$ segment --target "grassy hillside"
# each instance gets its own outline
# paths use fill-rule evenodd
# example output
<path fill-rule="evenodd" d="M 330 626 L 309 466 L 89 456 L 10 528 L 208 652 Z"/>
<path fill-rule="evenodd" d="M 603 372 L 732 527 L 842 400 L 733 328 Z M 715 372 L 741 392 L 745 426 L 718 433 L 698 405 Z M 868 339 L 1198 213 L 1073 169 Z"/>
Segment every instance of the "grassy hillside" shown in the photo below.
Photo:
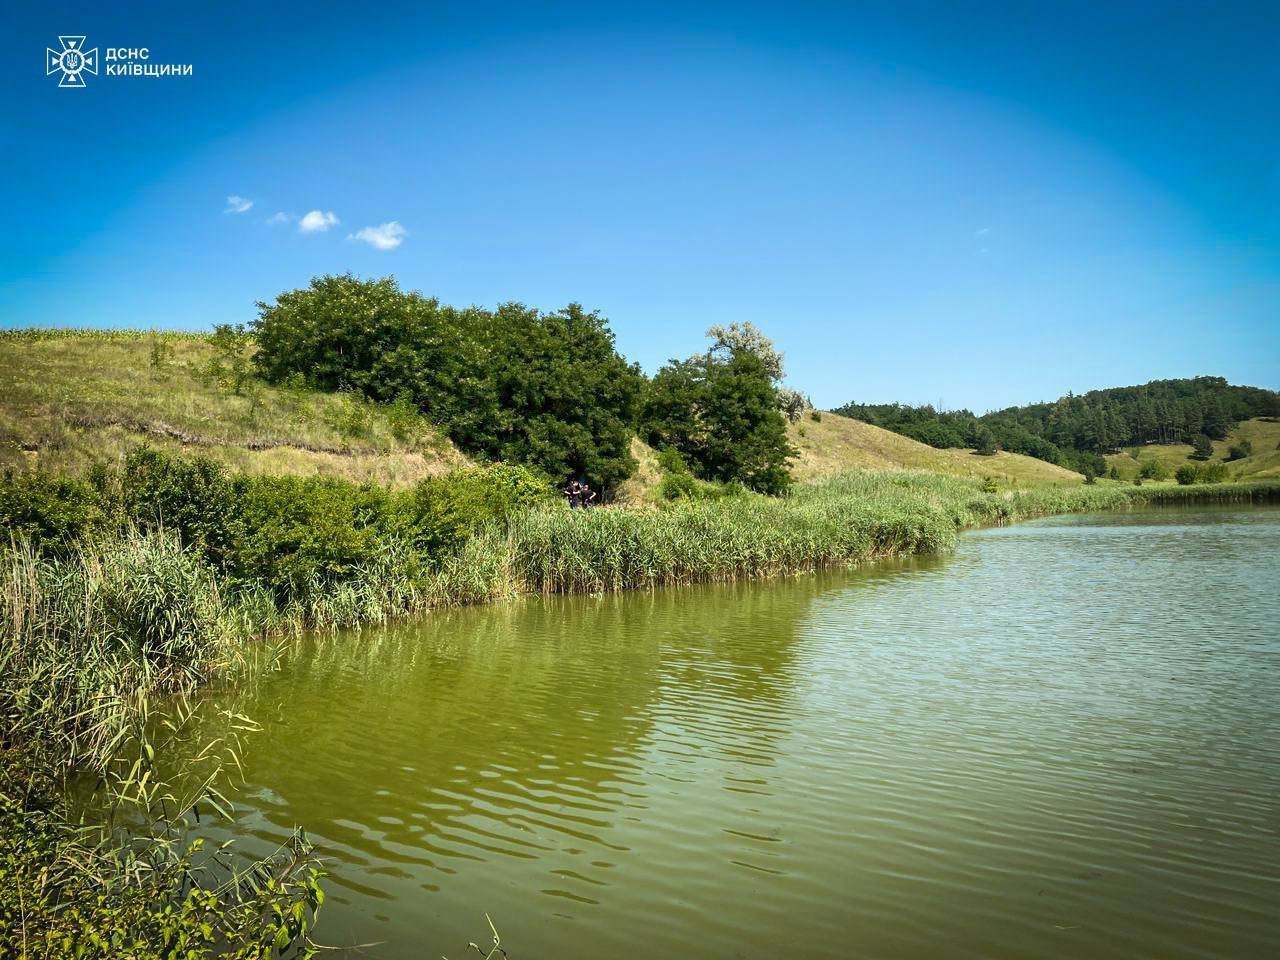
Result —
<path fill-rule="evenodd" d="M 219 354 L 208 336 L 174 333 L 19 331 L 0 333 L 0 467 L 20 465 L 80 473 L 96 460 L 109 460 L 144 441 L 162 450 L 201 453 L 238 472 L 337 476 L 399 486 L 461 466 L 468 461 L 430 422 L 408 410 L 370 404 L 349 395 L 273 388 L 252 380 L 237 392 L 230 378 L 213 367 Z"/>
<path fill-rule="evenodd" d="M 1231 480 L 1254 480 L 1280 478 L 1280 422 L 1268 419 L 1252 419 L 1238 424 L 1224 441 L 1213 441 L 1213 455 L 1208 463 L 1226 462 Z M 1142 464 L 1152 460 L 1161 463 L 1170 476 L 1181 466 L 1188 463 L 1197 464 L 1201 461 L 1191 460 L 1192 447 L 1188 444 L 1148 444 L 1126 448 L 1124 452 L 1106 456 L 1108 468 L 1114 466 L 1122 479 L 1131 479 L 1137 476 Z M 1243 459 L 1227 462 L 1229 448 L 1246 440 L 1251 441 L 1253 448 L 1252 455 Z"/>
<path fill-rule="evenodd" d="M 20 331 L 0 333 L 0 466 L 22 466 L 81 473 L 94 461 L 111 460 L 142 441 L 169 452 L 201 453 L 238 472 L 336 476 L 400 486 L 465 465 L 468 461 L 432 423 L 408 410 L 368 403 L 350 395 L 274 388 L 252 379 L 239 389 L 216 369 L 217 349 L 208 336 L 177 333 Z M 816 421 L 808 417 L 788 428 L 791 442 L 800 451 L 792 470 L 800 483 L 851 470 L 920 470 L 971 478 L 993 477 L 1004 486 L 1080 484 L 1080 474 L 1033 458 L 1002 452 L 987 458 L 959 449 L 937 449 L 892 432 L 829 412 Z M 1253 443 L 1253 456 L 1227 464 L 1233 480 L 1280 478 L 1280 422 L 1256 419 L 1239 424 L 1227 441 L 1215 442 L 1213 462 L 1224 460 L 1230 446 L 1248 438 Z M 1130 448 L 1106 459 L 1126 481 L 1135 477 L 1144 461 L 1158 458 L 1171 472 L 1189 460 L 1190 445 L 1151 445 Z M 652 450 L 637 439 L 631 448 L 641 467 L 617 492 L 623 502 L 644 503 L 663 476 Z"/>
<path fill-rule="evenodd" d="M 801 452 L 793 464 L 793 476 L 801 482 L 850 470 L 921 470 L 956 476 L 978 478 L 993 477 L 1003 484 L 1012 486 L 1081 484 L 1083 479 L 1079 473 L 1026 456 L 1001 452 L 991 456 L 979 456 L 963 449 L 938 449 L 884 429 L 828 412 L 816 421 L 807 416 L 789 428 L 791 442 Z"/>

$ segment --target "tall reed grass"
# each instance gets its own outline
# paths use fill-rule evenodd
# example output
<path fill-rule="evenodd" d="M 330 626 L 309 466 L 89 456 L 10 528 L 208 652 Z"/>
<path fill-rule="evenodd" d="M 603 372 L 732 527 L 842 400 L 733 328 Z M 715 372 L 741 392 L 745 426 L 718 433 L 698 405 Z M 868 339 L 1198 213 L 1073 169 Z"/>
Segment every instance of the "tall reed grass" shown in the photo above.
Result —
<path fill-rule="evenodd" d="M 226 673 L 242 657 L 244 632 L 232 616 L 211 569 L 172 537 L 131 532 L 121 537 L 75 545 L 63 558 L 44 557 L 22 540 L 0 553 L 0 712 L 7 740 L 23 739 L 57 752 L 61 763 L 98 769 L 117 752 L 138 694 L 187 691 L 216 675 Z"/>
<path fill-rule="evenodd" d="M 316 862 L 300 832 L 271 857 L 248 865 L 234 863 L 223 850 L 205 854 L 182 838 L 188 810 L 226 807 L 219 788 L 227 766 L 238 764 L 239 732 L 252 727 L 244 718 L 229 717 L 228 733 L 212 741 L 195 732 L 191 704 L 181 699 L 156 716 L 150 707 L 158 694 L 183 694 L 216 677 L 227 677 L 243 666 L 249 623 L 221 590 L 211 567 L 171 536 L 130 531 L 117 538 L 74 545 L 57 559 L 42 555 L 24 541 L 0 551 L 0 956 L 112 958 L 251 958 L 312 956 L 310 931 L 323 897 Z M 87 779 L 96 783 L 94 804 L 103 819 L 85 825 L 78 822 L 73 788 Z M 184 758 L 165 756 L 164 764 L 182 770 L 173 780 L 158 775 L 157 748 L 171 750 L 178 744 L 191 748 Z"/>

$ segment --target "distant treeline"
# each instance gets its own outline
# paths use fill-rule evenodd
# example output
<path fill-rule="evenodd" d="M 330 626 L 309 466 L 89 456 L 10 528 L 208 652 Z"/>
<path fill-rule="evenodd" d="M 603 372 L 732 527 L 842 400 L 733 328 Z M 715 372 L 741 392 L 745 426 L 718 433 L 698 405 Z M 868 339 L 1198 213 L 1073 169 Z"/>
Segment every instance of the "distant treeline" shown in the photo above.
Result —
<path fill-rule="evenodd" d="M 929 405 L 915 407 L 901 404 L 845 404 L 834 412 L 879 426 L 939 448 L 967 447 L 990 453 L 997 448 L 1034 457 L 1076 469 L 1102 472 L 1101 455 L 1127 446 L 1148 443 L 1192 442 L 1198 435 L 1221 441 L 1238 422 L 1255 417 L 1280 416 L 1280 392 L 1253 387 L 1233 386 L 1220 376 L 1152 381 L 1146 385 L 1092 391 L 1082 395 L 1069 394 L 1053 402 L 1012 407 L 978 416 L 968 410 L 940 411 Z"/>

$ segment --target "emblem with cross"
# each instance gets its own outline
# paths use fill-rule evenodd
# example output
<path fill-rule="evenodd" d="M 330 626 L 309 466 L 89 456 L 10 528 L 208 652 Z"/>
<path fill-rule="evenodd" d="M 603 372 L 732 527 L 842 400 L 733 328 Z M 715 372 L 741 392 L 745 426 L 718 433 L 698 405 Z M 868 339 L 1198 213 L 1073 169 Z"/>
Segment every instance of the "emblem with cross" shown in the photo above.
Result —
<path fill-rule="evenodd" d="M 98 74 L 98 52 L 97 47 L 87 51 L 83 49 L 85 40 L 85 36 L 60 36 L 61 50 L 47 49 L 46 59 L 47 75 L 51 75 L 56 71 L 62 71 L 59 87 L 85 87 L 86 83 L 82 73 Z"/>

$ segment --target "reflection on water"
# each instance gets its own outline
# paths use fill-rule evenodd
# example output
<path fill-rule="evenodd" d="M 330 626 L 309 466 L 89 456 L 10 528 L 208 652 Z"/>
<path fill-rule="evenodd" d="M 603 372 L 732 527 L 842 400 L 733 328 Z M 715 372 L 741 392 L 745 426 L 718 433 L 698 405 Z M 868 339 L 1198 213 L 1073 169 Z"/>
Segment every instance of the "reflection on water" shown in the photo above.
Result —
<path fill-rule="evenodd" d="M 491 914 L 517 957 L 1258 957 L 1270 952 L 1280 928 L 1280 567 L 1280 511 L 1160 511 L 1057 519 L 967 535 L 955 556 L 782 582 L 518 603 L 444 613 L 411 625 L 311 641 L 280 674 L 223 701 L 266 727 L 249 745 L 235 833 L 261 853 L 301 822 L 331 864 L 322 935 L 334 945 L 379 942 L 364 955 L 393 958 L 457 955 Z"/>

